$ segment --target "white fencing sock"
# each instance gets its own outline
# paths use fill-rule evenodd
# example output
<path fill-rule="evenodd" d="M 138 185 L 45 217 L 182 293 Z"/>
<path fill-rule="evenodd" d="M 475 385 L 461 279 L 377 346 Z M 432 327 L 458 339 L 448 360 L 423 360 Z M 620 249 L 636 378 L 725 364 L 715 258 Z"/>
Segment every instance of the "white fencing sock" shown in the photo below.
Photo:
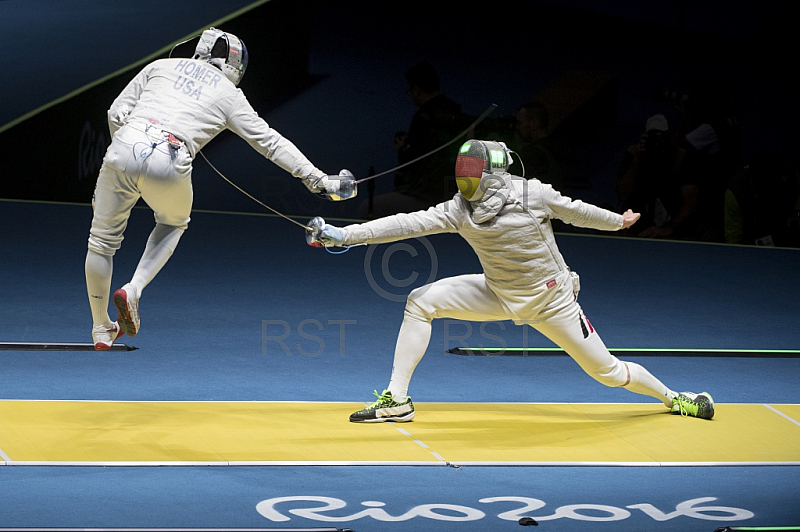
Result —
<path fill-rule="evenodd" d="M 641 365 L 631 362 L 621 362 L 627 366 L 629 373 L 629 382 L 623 387 L 632 392 L 653 397 L 661 401 L 669 408 L 672 406 L 672 399 L 676 394 L 673 392 Z"/>
<path fill-rule="evenodd" d="M 395 400 L 401 402 L 406 399 L 410 380 L 417 365 L 426 352 L 430 339 L 432 327 L 430 321 L 422 321 L 410 318 L 406 315 L 402 323 L 397 339 L 391 378 L 388 388 Z"/>
<path fill-rule="evenodd" d="M 113 257 L 99 254 L 91 250 L 88 250 L 85 262 L 85 273 L 87 289 L 93 321 L 93 326 L 109 327 L 113 324 L 108 313 L 108 304 L 113 267 Z"/>
<path fill-rule="evenodd" d="M 136 288 L 139 297 L 143 290 L 164 266 L 172 255 L 183 233 L 183 229 L 173 226 L 161 224 L 156 224 L 148 239 L 145 249 L 130 283 Z"/>

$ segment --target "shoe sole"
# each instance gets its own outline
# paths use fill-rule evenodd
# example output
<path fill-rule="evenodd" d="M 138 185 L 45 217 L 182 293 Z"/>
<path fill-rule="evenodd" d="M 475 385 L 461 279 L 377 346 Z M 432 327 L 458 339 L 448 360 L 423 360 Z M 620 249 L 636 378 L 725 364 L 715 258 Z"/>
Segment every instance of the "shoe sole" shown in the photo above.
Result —
<path fill-rule="evenodd" d="M 124 330 L 123 332 L 122 328 L 120 324 L 120 328 L 116 337 L 112 340 L 111 344 L 107 344 L 99 342 L 94 344 L 95 351 L 103 351 L 108 350 L 112 347 L 114 342 L 124 335 Z"/>
<path fill-rule="evenodd" d="M 361 423 L 369 423 L 392 422 L 410 422 L 414 419 L 415 415 L 414 411 L 409 413 L 402 416 L 392 416 L 377 418 L 363 418 L 365 419 L 350 418 L 350 422 Z"/>
<path fill-rule="evenodd" d="M 704 416 L 702 416 L 702 419 L 712 420 L 715 414 L 714 402 L 712 397 L 708 393 L 704 392 L 700 395 L 707 397 L 707 401 L 705 405 L 706 411 Z"/>
<path fill-rule="evenodd" d="M 129 307 L 128 309 L 127 294 L 123 289 L 118 289 L 113 296 L 113 302 L 119 313 L 118 322 L 124 333 L 134 338 L 138 332 L 138 328 L 135 325 L 131 317 Z"/>

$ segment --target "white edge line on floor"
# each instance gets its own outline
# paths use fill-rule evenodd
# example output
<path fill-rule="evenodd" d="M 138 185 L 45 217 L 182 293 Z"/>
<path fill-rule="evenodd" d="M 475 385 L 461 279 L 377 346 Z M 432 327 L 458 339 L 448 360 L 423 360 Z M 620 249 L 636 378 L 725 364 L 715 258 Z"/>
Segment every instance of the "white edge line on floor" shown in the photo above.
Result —
<path fill-rule="evenodd" d="M 218 467 L 245 467 L 260 466 L 264 467 L 337 466 L 421 466 L 454 467 L 450 463 L 438 460 L 436 461 L 226 461 L 206 462 L 200 461 L 188 462 L 172 461 L 108 461 L 10 461 L 0 465 L 11 466 L 94 467 L 195 467 L 199 466 Z M 494 462 L 476 461 L 474 462 L 458 462 L 459 467 L 626 467 L 740 467 L 745 466 L 800 467 L 799 461 L 770 462 L 571 462 L 526 462 L 502 461 Z"/>

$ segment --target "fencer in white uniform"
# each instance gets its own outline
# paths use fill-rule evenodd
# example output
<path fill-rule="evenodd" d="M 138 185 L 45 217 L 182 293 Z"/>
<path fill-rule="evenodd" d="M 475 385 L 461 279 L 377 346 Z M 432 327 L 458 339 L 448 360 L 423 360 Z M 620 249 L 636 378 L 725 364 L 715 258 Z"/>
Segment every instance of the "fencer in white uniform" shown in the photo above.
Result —
<path fill-rule="evenodd" d="M 105 155 L 96 186 L 93 201 L 94 210 L 85 265 L 86 282 L 93 319 L 93 339 L 96 350 L 108 349 L 120 335 L 136 335 L 140 325 L 138 303 L 143 290 L 170 258 L 189 223 L 193 197 L 191 176 L 193 159 L 206 144 L 225 129 L 229 129 L 248 142 L 254 149 L 302 182 L 312 192 L 334 201 L 356 196 L 356 186 L 349 171 L 341 171 L 342 176 L 329 176 L 314 166 L 295 145 L 266 123 L 253 108 L 238 86 L 248 64 L 247 48 L 238 37 L 211 27 L 202 33 L 193 57 L 160 59 L 145 66 L 129 83 L 109 107 L 108 118 L 112 141 Z M 112 321 L 108 313 L 113 256 L 120 247 L 131 210 L 140 196 L 154 212 L 156 223 L 131 281 L 115 292 L 113 300 L 119 311 L 118 321 Z"/>
<path fill-rule="evenodd" d="M 471 140 L 462 145 L 457 159 L 456 170 L 459 192 L 450 200 L 423 211 L 399 214 L 341 228 L 321 223 L 315 234 L 309 236 L 309 243 L 336 246 L 385 243 L 440 233 L 458 233 L 468 242 L 479 258 L 484 273 L 445 278 L 413 290 L 408 297 L 394 355 L 394 362 L 389 385 L 373 404 L 351 415 L 353 422 L 411 421 L 416 413 L 408 395 L 409 382 L 429 343 L 432 319 L 447 318 L 480 322 L 506 320 L 533 327 L 562 348 L 589 375 L 603 384 L 656 398 L 673 411 L 710 419 L 713 415 L 713 401 L 707 393 L 675 393 L 639 364 L 622 361 L 610 353 L 577 302 L 578 278 L 568 267 L 557 246 L 550 220 L 555 218 L 580 227 L 609 231 L 615 231 L 631 226 L 640 216 L 629 210 L 621 215 L 562 195 L 551 186 L 537 180 L 513 176 L 507 172 L 511 153 L 502 142 Z"/>

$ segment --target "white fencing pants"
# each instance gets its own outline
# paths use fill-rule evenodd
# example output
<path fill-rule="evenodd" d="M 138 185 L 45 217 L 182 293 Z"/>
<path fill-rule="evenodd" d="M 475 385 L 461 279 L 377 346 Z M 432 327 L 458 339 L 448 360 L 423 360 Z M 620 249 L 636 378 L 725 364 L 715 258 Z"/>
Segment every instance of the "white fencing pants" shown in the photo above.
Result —
<path fill-rule="evenodd" d="M 431 321 L 437 317 L 478 322 L 514 319 L 516 323 L 525 323 L 542 333 L 572 357 L 587 374 L 606 386 L 623 386 L 633 392 L 654 397 L 670 407 L 672 392 L 640 365 L 621 361 L 610 353 L 583 313 L 574 295 L 569 275 L 566 271 L 552 288 L 543 287 L 531 295 L 532 306 L 528 307 L 524 316 L 512 316 L 496 294 L 488 287 L 484 275 L 465 275 L 444 279 L 414 290 L 409 296 L 396 346 L 391 381 L 388 388 L 395 397 L 404 398 L 407 394 L 408 384 L 416 366 L 426 351 L 430 339 Z"/>
<path fill-rule="evenodd" d="M 134 276 L 140 284 L 149 282 L 167 261 L 190 220 L 193 193 L 191 180 L 192 160 L 185 145 L 176 150 L 170 148 L 166 133 L 155 127 L 137 123 L 124 126 L 116 133 L 107 151 L 98 177 L 93 201 L 94 213 L 90 231 L 85 269 L 90 305 L 95 325 L 109 325 L 108 302 L 113 264 L 112 257 L 121 245 L 131 210 L 139 199 L 143 199 L 154 212 L 156 225 L 145 253 L 139 267 L 146 266 L 147 271 Z M 155 237 L 163 240 L 163 245 L 152 241 Z"/>

